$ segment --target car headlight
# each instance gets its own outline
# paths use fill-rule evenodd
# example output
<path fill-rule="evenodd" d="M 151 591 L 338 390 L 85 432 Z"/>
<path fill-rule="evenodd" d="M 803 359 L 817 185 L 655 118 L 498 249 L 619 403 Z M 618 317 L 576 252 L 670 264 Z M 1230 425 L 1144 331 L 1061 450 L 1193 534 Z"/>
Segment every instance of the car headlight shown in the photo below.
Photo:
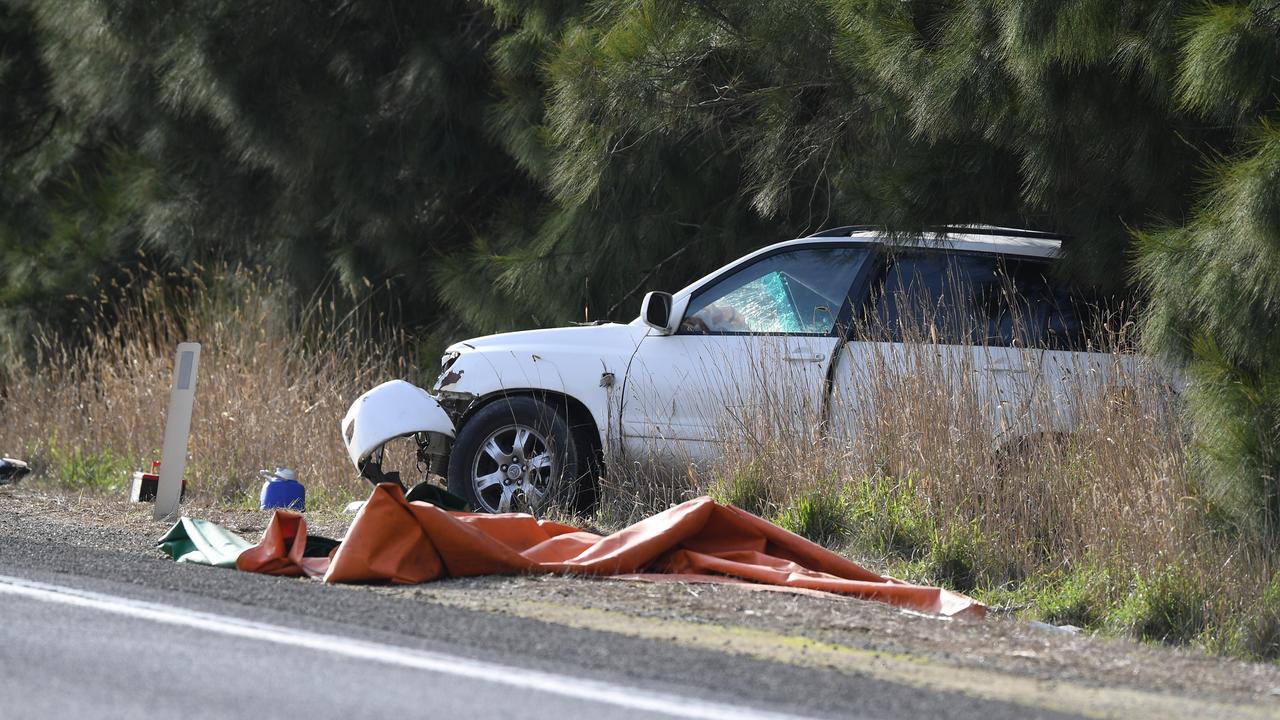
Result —
<path fill-rule="evenodd" d="M 459 351 L 448 351 L 441 358 L 441 371 L 433 387 L 433 393 L 437 393 L 447 386 L 457 382 L 461 378 L 461 374 L 451 372 L 452 367 L 460 356 Z"/>

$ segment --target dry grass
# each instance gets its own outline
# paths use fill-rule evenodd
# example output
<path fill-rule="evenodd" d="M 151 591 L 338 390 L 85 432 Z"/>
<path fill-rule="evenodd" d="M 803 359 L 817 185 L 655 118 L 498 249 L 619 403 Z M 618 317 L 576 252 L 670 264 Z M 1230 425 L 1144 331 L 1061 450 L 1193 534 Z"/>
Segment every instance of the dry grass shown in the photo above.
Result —
<path fill-rule="evenodd" d="M 668 454 L 665 468 L 623 467 L 604 483 L 613 504 L 635 509 L 628 519 L 709 490 L 732 497 L 765 515 L 781 513 L 796 499 L 817 493 L 839 495 L 850 487 L 870 485 L 879 495 L 894 496 L 909 491 L 928 506 L 928 514 L 945 531 L 952 523 L 973 526 L 1003 547 L 1014 548 L 1032 564 L 1052 555 L 1068 566 L 1100 552 L 1109 556 L 1164 547 L 1196 526 L 1191 471 L 1175 390 L 1152 360 L 1133 354 L 1053 354 L 1017 348 L 969 347 L 916 343 L 856 343 L 842 350 L 829 407 L 817 395 L 796 391 L 821 385 L 822 376 L 809 377 L 812 371 L 776 361 L 796 348 L 773 347 L 745 364 L 728 356 L 705 367 L 699 382 L 715 388 L 693 411 L 707 427 L 710 443 L 685 442 Z M 994 374 L 985 367 L 1010 358 L 1027 372 Z M 1088 385 L 1054 381 L 1065 375 L 1092 377 Z M 1014 568 L 994 580 L 1017 577 Z"/>
<path fill-rule="evenodd" d="M 1054 621 L 1255 657 L 1280 656 L 1280 589 L 1271 550 L 1225 523 L 1199 487 L 1177 385 L 1168 368 L 1135 352 L 1128 323 L 1095 329 L 1092 346 L 1114 352 L 1050 353 L 1038 348 L 945 345 L 932 341 L 938 332 L 909 333 L 907 343 L 858 342 L 843 349 L 829 408 L 799 388 L 814 386 L 811 370 L 778 360 L 797 351 L 793 339 L 769 338 L 778 345 L 745 362 L 734 350 L 702 367 L 698 381 L 716 389 L 707 397 L 688 400 L 708 428 L 711 443 L 685 442 L 666 448 L 663 466 L 616 466 L 604 483 L 603 524 L 626 522 L 704 492 L 750 510 L 889 573 L 912 580 L 949 585 L 1011 610 Z M 993 373 L 986 368 L 1003 362 L 1025 372 Z"/>
<path fill-rule="evenodd" d="M 1070 355 L 1066 365 L 1037 349 L 947 346 L 924 332 L 901 344 L 859 342 L 844 348 L 828 407 L 814 391 L 814 365 L 778 361 L 801 349 L 785 337 L 744 363 L 737 348 L 688 381 L 714 390 L 680 399 L 705 416 L 707 437 L 627 465 L 611 462 L 596 516 L 578 519 L 607 531 L 699 494 L 711 493 L 895 575 L 971 591 L 989 602 L 1050 620 L 1257 657 L 1280 656 L 1280 592 L 1271 549 L 1235 531 L 1198 487 L 1177 393 L 1163 368 L 1132 352 L 1126 325 L 1099 329 L 1100 346 L 1120 352 Z M 38 484 L 124 495 L 128 472 L 158 456 L 175 344 L 190 338 L 204 343 L 190 451 L 190 490 L 199 501 L 244 507 L 256 502 L 259 469 L 281 464 L 296 468 L 314 506 L 331 508 L 368 494 L 343 453 L 337 422 L 356 395 L 393 376 L 416 380 L 410 344 L 377 319 L 316 300 L 300 302 L 259 272 L 235 268 L 175 278 L 146 276 L 125 289 L 112 287 L 98 298 L 82 344 L 35 337 L 35 359 L 6 365 L 0 379 L 3 450 L 32 460 Z M 1006 401 L 998 405 L 987 363 L 1009 360 L 1027 372 L 1004 373 Z M 1086 384 L 1060 383 L 1062 377 L 1088 378 Z M 393 466 L 412 464 L 407 449 Z"/>
<path fill-rule="evenodd" d="M 124 493 L 129 472 L 158 459 L 176 344 L 189 339 L 203 344 L 189 448 L 188 489 L 197 499 L 239 505 L 254 503 L 261 483 L 256 471 L 280 465 L 292 467 L 307 487 L 309 503 L 329 506 L 367 495 L 367 484 L 356 478 L 340 442 L 338 421 L 356 395 L 389 378 L 412 376 L 407 342 L 360 308 L 343 310 L 323 297 L 301 302 L 260 271 L 232 268 L 174 276 L 144 275 L 125 288 L 103 288 L 86 317 L 86 342 L 74 345 L 51 337 L 34 338 L 35 360 L 9 362 L 3 371 L 0 425 L 4 427 L 4 450 L 29 459 L 35 472 L 31 481 L 68 488 Z"/>

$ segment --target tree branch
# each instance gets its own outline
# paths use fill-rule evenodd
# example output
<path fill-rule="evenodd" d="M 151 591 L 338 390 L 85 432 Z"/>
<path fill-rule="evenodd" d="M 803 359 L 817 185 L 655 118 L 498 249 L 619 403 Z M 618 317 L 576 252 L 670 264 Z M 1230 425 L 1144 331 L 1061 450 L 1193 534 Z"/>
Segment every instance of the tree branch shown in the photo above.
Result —
<path fill-rule="evenodd" d="M 33 150 L 44 143 L 51 135 L 62 116 L 62 109 L 55 106 L 53 115 L 45 131 L 37 138 L 23 147 L 5 154 L 2 159 L 4 163 L 18 158 Z"/>
<path fill-rule="evenodd" d="M 606 318 L 611 318 L 618 307 L 632 297 L 647 284 L 650 279 L 666 264 L 675 259 L 682 254 L 690 247 L 698 242 L 698 238 L 684 244 L 684 245 L 652 267 L 641 279 L 635 286 L 615 302 L 608 310 L 605 315 Z"/>

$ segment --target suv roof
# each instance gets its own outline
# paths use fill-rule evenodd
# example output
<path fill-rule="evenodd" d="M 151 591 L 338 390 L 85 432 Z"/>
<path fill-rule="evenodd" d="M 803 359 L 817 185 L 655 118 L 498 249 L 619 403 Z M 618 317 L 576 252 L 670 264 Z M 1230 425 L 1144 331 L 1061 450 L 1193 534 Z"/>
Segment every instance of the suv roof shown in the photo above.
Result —
<path fill-rule="evenodd" d="M 870 226 L 846 226 L 826 229 L 800 239 L 834 238 L 851 239 L 869 242 L 878 242 L 902 246 L 918 245 L 922 247 L 947 248 L 983 252 L 1002 253 L 1046 258 L 1055 257 L 1060 253 L 1064 236 L 1033 230 L 974 224 L 970 225 L 938 226 L 927 228 L 921 234 L 914 236 L 900 234 L 894 237 L 881 228 Z"/>
<path fill-rule="evenodd" d="M 762 255 L 769 254 L 783 248 L 856 242 L 872 244 L 888 244 L 901 247 L 917 247 L 1003 254 L 1048 259 L 1055 258 L 1060 254 L 1063 237 L 1037 231 L 984 225 L 961 225 L 930 228 L 919 236 L 891 235 L 882 229 L 871 226 L 847 226 L 829 229 L 806 237 L 772 244 L 758 249 L 721 268 L 714 271 L 690 284 L 675 294 L 684 295 L 724 274 L 747 264 Z"/>

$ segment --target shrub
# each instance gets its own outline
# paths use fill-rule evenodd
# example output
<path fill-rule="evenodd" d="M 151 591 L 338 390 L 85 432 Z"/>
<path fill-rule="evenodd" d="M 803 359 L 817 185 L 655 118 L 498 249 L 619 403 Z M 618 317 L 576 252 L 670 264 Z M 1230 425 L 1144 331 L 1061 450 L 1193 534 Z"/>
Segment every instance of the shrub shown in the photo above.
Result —
<path fill-rule="evenodd" d="M 1147 578 L 1135 573 L 1131 590 L 1121 604 L 1112 611 L 1106 622 L 1119 631 L 1146 640 L 1172 644 L 1185 644 L 1196 638 L 1206 627 L 1208 596 L 1202 577 L 1182 565 L 1174 565 Z"/>

